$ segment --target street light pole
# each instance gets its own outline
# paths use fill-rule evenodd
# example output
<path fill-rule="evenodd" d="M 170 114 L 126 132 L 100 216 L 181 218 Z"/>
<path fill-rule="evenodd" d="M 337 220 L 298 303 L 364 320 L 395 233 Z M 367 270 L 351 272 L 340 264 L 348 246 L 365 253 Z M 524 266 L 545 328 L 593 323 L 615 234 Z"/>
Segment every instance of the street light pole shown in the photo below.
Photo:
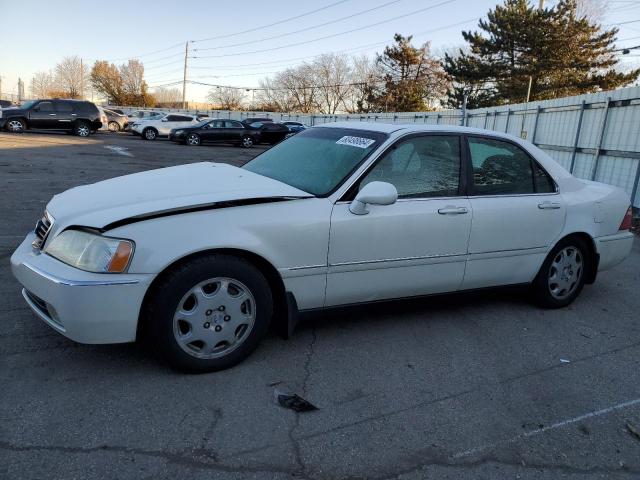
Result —
<path fill-rule="evenodd" d="M 189 42 L 187 41 L 185 44 L 184 68 L 183 73 L 183 78 L 182 101 L 182 110 L 186 109 L 186 84 L 187 70 L 188 50 L 188 46 Z"/>

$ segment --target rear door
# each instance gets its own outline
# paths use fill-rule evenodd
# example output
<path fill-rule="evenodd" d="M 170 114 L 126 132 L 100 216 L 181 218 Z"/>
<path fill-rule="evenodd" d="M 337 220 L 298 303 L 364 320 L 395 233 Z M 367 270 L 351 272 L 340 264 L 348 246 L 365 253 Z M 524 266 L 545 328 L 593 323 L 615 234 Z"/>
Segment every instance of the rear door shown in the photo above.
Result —
<path fill-rule="evenodd" d="M 56 110 L 59 128 L 66 129 L 71 129 L 73 122 L 77 116 L 72 105 L 68 102 L 64 101 L 56 102 L 54 106 Z"/>
<path fill-rule="evenodd" d="M 181 115 L 168 115 L 159 122 L 158 126 L 158 130 L 160 135 L 169 135 L 171 129 L 183 127 L 187 126 L 193 122 L 193 117 Z"/>
<path fill-rule="evenodd" d="M 470 200 L 473 212 L 473 221 L 470 234 L 469 253 L 463 288 L 474 288 L 530 282 L 536 274 L 549 248 L 561 233 L 565 222 L 566 208 L 553 180 L 527 152 L 515 143 L 507 140 L 478 136 L 467 136 L 471 171 L 469 182 Z"/>
<path fill-rule="evenodd" d="M 238 121 L 232 120 L 224 120 L 224 129 L 225 131 L 224 136 L 226 142 L 234 143 L 238 143 L 241 141 L 244 131 L 244 127 L 242 123 Z"/>

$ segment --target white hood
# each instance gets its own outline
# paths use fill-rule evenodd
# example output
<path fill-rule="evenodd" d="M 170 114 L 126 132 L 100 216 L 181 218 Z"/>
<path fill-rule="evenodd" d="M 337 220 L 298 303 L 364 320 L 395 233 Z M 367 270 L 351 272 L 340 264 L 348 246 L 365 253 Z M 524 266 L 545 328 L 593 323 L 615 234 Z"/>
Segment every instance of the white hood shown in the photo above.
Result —
<path fill-rule="evenodd" d="M 54 217 L 57 230 L 73 225 L 101 228 L 111 223 L 128 218 L 170 210 L 245 199 L 256 199 L 276 197 L 310 197 L 311 195 L 287 184 L 226 164 L 204 162 L 159 169 L 119 177 L 84 186 L 76 187 L 54 196 L 47 207 L 48 213 Z"/>

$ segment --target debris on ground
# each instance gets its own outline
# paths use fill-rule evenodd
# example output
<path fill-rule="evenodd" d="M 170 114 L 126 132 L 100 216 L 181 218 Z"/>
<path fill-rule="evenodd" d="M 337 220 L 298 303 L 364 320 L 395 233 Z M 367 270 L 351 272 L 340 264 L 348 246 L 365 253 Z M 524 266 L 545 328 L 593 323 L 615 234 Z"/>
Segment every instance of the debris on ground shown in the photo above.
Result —
<path fill-rule="evenodd" d="M 560 361 L 562 363 L 570 363 L 570 360 L 561 358 Z"/>
<path fill-rule="evenodd" d="M 279 405 L 284 408 L 287 408 L 299 413 L 313 411 L 318 410 L 318 408 L 314 405 L 308 401 L 296 394 L 287 393 L 274 389 L 274 395 Z"/>
<path fill-rule="evenodd" d="M 640 430 L 628 421 L 626 423 L 626 427 L 629 432 L 638 440 L 640 440 Z"/>

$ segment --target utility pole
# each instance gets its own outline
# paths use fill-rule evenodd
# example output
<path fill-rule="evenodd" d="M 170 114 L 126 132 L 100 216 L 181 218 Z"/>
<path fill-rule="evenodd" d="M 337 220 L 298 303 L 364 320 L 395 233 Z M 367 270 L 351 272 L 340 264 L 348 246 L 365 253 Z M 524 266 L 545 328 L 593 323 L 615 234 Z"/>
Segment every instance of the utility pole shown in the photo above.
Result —
<path fill-rule="evenodd" d="M 531 91 L 532 87 L 532 76 L 529 76 L 528 88 L 527 93 L 526 102 L 528 103 L 530 100 Z M 544 7 L 544 0 L 539 0 L 539 5 L 538 9 L 543 11 Z"/>
<path fill-rule="evenodd" d="M 84 99 L 84 72 L 83 61 L 81 57 L 80 62 L 80 99 Z"/>
<path fill-rule="evenodd" d="M 188 50 L 188 46 L 189 42 L 187 41 L 185 44 L 185 51 L 184 64 L 183 79 L 182 100 L 182 110 L 186 109 L 186 84 L 187 70 Z"/>

